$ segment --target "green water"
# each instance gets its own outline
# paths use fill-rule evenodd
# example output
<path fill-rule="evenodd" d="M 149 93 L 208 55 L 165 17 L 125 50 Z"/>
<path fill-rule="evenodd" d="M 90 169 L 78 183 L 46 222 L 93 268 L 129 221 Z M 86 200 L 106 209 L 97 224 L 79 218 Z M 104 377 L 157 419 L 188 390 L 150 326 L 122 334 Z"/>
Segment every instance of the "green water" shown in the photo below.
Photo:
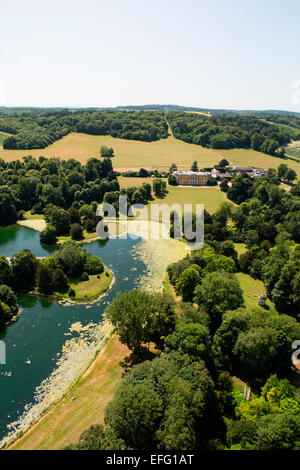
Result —
<path fill-rule="evenodd" d="M 26 405 L 34 404 L 35 390 L 56 368 L 56 361 L 60 357 L 63 346 L 67 340 L 78 337 L 79 333 L 69 331 L 72 324 L 79 322 L 84 326 L 92 323 L 99 324 L 102 319 L 102 315 L 107 303 L 111 301 L 118 291 L 123 291 L 138 286 L 139 280 L 145 269 L 145 265 L 135 254 L 135 249 L 141 240 L 121 240 L 115 239 L 104 243 L 99 240 L 84 245 L 89 252 L 100 257 L 106 266 L 114 272 L 116 279 L 115 283 L 106 296 L 88 308 L 84 305 L 61 306 L 57 302 L 30 296 L 19 296 L 18 301 L 20 306 L 23 310 L 17 321 L 7 328 L 1 339 L 5 341 L 7 352 L 6 365 L 0 365 L 0 440 L 7 435 L 9 430 L 8 425 L 17 420 L 23 413 Z M 39 244 L 39 233 L 25 227 L 13 226 L 0 229 L 0 254 L 9 257 L 25 248 L 29 248 L 36 256 L 47 256 L 50 252 Z"/>

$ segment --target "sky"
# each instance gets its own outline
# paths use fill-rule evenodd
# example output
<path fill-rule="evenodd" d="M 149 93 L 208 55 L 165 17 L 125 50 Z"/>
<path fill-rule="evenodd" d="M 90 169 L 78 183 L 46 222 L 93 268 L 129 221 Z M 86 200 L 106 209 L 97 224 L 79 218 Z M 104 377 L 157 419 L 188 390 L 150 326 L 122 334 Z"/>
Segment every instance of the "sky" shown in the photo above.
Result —
<path fill-rule="evenodd" d="M 12 106 L 67 107 L 95 107 L 152 104 L 175 104 L 207 108 L 246 109 L 282 109 L 300 112 L 300 26 L 300 0 L 68 0 L 52 0 L 48 2 L 39 0 L 1 0 L 0 53 L 0 105 Z"/>

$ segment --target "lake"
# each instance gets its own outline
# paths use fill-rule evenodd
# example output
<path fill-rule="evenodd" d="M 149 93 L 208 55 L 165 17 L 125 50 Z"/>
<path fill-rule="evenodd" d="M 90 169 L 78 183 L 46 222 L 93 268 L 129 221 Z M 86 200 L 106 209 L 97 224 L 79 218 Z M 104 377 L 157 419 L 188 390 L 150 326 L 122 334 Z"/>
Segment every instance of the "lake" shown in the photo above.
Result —
<path fill-rule="evenodd" d="M 136 254 L 141 240 L 124 239 L 115 239 L 104 242 L 100 240 L 83 245 L 89 252 L 100 257 L 104 264 L 115 274 L 115 283 L 103 298 L 91 305 L 77 304 L 70 306 L 61 306 L 57 302 L 33 296 L 20 295 L 17 300 L 22 311 L 17 321 L 11 325 L 2 333 L 1 338 L 6 343 L 6 365 L 0 365 L 0 440 L 20 425 L 7 428 L 10 424 L 20 419 L 21 414 L 29 412 L 32 404 L 42 400 L 48 393 L 61 392 L 58 388 L 66 386 L 93 357 L 101 339 L 101 334 L 96 335 L 97 325 L 101 324 L 102 316 L 106 306 L 115 296 L 117 291 L 122 291 L 139 286 L 142 276 L 149 270 L 142 258 Z M 0 228 L 0 256 L 4 255 L 10 257 L 25 248 L 29 249 L 38 257 L 48 256 L 50 252 L 56 251 L 57 247 L 46 248 L 40 245 L 38 231 L 16 225 L 10 227 Z"/>

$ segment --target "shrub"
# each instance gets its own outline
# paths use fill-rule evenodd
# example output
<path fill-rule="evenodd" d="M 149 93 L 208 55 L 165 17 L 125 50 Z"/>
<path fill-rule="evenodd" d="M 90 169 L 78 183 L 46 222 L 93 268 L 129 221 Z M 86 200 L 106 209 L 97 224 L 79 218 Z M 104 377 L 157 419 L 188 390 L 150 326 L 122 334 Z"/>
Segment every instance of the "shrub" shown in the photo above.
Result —
<path fill-rule="evenodd" d="M 88 281 L 89 279 L 89 277 L 87 273 L 85 272 L 84 271 L 81 277 L 81 280 L 84 281 Z"/>

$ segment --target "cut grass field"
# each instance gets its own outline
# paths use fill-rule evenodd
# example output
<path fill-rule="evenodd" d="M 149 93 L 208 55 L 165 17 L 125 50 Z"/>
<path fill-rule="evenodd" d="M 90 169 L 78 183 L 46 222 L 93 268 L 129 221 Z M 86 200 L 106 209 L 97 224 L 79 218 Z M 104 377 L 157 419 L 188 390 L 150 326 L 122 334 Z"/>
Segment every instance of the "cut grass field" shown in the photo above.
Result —
<path fill-rule="evenodd" d="M 216 164 L 223 158 L 228 159 L 231 165 L 254 166 L 266 168 L 272 167 L 276 169 L 283 160 L 252 150 L 243 149 L 223 150 L 208 149 L 194 144 L 189 144 L 174 138 L 172 135 L 165 139 L 154 142 L 145 142 L 119 139 L 108 136 L 96 136 L 78 133 L 71 133 L 44 149 L 22 150 L 8 150 L 0 149 L 0 157 L 7 161 L 11 161 L 26 155 L 52 157 L 59 157 L 63 159 L 75 158 L 84 164 L 89 157 L 98 157 L 100 146 L 105 145 L 113 147 L 116 156 L 112 159 L 114 168 L 123 171 L 129 168 L 142 168 L 167 170 L 172 163 L 176 163 L 179 169 L 189 169 L 193 161 L 198 161 L 199 168 L 210 167 Z M 300 175 L 300 164 L 290 160 L 288 165 Z"/>
<path fill-rule="evenodd" d="M 89 428 L 91 424 L 96 424 L 103 423 L 105 406 L 112 400 L 116 386 L 120 380 L 123 370 L 120 364 L 129 353 L 127 347 L 121 344 L 118 340 L 117 336 L 113 335 L 85 373 L 69 392 L 52 408 L 25 434 L 8 448 L 12 450 L 46 450 L 60 449 L 69 444 L 77 442 L 82 432 Z"/>
<path fill-rule="evenodd" d="M 154 198 L 151 204 L 155 203 L 172 205 L 176 203 L 181 205 L 188 204 L 204 204 L 205 209 L 210 213 L 214 213 L 222 202 L 228 201 L 225 193 L 220 190 L 218 186 L 200 186 L 196 187 L 184 186 L 172 186 L 167 184 L 167 194 L 162 198 Z M 153 178 L 118 177 L 121 188 L 127 188 L 131 186 L 140 186 L 144 181 L 152 184 Z"/>
<path fill-rule="evenodd" d="M 97 277 L 97 275 L 89 275 L 89 281 L 75 281 L 70 283 L 70 288 L 74 290 L 75 294 L 75 297 L 72 297 L 76 300 L 84 300 L 98 297 L 100 295 L 105 292 L 108 288 L 110 284 L 112 279 L 112 275 L 109 271 L 105 270 L 100 276 L 100 278 Z"/>
<path fill-rule="evenodd" d="M 245 306 L 250 309 L 254 308 L 258 306 L 258 294 L 266 294 L 266 290 L 262 281 L 255 279 L 248 275 L 244 273 L 238 272 L 236 275 L 240 283 L 242 289 L 244 293 Z M 271 311 L 276 312 L 275 308 L 273 303 L 268 299 L 267 302 L 267 306 Z"/>

